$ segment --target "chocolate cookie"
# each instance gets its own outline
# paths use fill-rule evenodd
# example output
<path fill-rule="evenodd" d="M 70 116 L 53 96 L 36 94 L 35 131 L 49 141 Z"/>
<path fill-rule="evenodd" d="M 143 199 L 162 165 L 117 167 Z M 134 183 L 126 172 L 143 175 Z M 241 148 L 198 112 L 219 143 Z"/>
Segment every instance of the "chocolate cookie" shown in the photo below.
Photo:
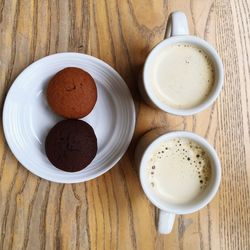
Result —
<path fill-rule="evenodd" d="M 47 92 L 47 97 L 48 103 L 53 111 L 58 114 L 66 118 L 75 119 L 83 117 L 89 114 L 93 109 L 97 99 L 97 90 L 95 82 L 91 75 L 80 68 L 70 67 L 62 70 L 57 73 L 51 80 L 48 85 Z"/>
<path fill-rule="evenodd" d="M 51 163 L 55 166 L 60 169 L 68 172 L 72 172 L 79 171 L 86 167 L 94 158 L 97 152 L 97 139 L 94 132 L 93 128 L 87 123 L 83 121 L 79 120 L 63 120 L 56 124 L 49 132 L 46 138 L 45 144 L 45 148 L 46 154 Z"/>

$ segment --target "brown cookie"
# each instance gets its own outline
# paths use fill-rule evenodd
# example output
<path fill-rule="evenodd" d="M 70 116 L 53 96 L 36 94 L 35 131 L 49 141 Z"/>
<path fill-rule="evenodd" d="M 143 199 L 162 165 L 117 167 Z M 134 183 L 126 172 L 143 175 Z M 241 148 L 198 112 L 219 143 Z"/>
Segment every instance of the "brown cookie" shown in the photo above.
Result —
<path fill-rule="evenodd" d="M 93 128 L 87 123 L 83 121 L 79 120 L 63 120 L 56 124 L 49 132 L 46 138 L 45 143 L 45 148 L 46 154 L 51 163 L 55 166 L 60 169 L 68 172 L 72 172 L 79 171 L 86 167 L 94 158 L 97 152 L 97 139 L 94 132 Z"/>
<path fill-rule="evenodd" d="M 95 105 L 97 98 L 97 90 L 95 82 L 91 75 L 82 69 L 73 67 L 69 67 L 62 70 L 57 73 L 50 81 L 48 85 L 47 92 L 47 97 L 48 103 L 53 111 L 58 114 L 66 118 L 75 118 L 73 119 L 81 118 L 87 115 L 91 112 Z"/>

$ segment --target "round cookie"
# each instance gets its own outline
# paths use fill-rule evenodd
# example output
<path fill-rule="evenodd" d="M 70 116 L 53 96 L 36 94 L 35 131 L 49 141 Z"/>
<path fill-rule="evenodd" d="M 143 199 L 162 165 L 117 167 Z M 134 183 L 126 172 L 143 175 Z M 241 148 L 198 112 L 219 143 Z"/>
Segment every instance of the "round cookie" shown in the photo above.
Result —
<path fill-rule="evenodd" d="M 47 92 L 47 97 L 48 103 L 52 110 L 56 113 L 66 118 L 75 119 L 81 118 L 87 115 L 91 112 L 95 105 L 97 98 L 97 90 L 95 82 L 91 75 L 85 71 L 79 68 L 72 67 L 68 67 L 58 72 L 50 81 L 48 85 Z"/>
<path fill-rule="evenodd" d="M 94 132 L 93 128 L 87 123 L 81 120 L 63 120 L 56 124 L 49 132 L 46 138 L 45 143 L 45 148 L 46 154 L 51 163 L 55 166 L 60 169 L 68 172 L 72 172 L 79 171 L 86 167 L 94 158 L 97 152 L 97 139 Z"/>

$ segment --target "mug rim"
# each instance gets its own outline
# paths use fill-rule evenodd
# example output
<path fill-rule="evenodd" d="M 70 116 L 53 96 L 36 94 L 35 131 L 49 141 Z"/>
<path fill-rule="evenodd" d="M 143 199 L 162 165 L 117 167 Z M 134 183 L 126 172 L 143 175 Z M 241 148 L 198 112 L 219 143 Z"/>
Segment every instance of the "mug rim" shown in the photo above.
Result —
<path fill-rule="evenodd" d="M 164 211 L 169 212 L 176 214 L 186 214 L 195 212 L 201 209 L 207 205 L 215 196 L 219 188 L 221 179 L 221 166 L 219 158 L 215 150 L 209 143 L 206 139 L 192 132 L 182 131 L 172 131 L 161 135 L 155 139 L 147 146 L 142 155 L 139 164 L 139 176 L 142 188 L 144 192 L 148 198 L 155 206 Z M 179 204 L 171 204 L 170 206 L 166 206 L 158 201 L 160 199 L 156 199 L 157 195 L 150 191 L 150 183 L 146 180 L 147 172 L 147 159 L 149 155 L 153 149 L 159 142 L 169 140 L 178 137 L 187 138 L 192 140 L 196 142 L 202 146 L 206 151 L 213 161 L 213 168 L 215 172 L 213 185 L 210 189 L 206 196 L 201 199 L 193 205 L 187 205 L 186 208 L 183 208 L 183 204 L 177 205 Z M 176 208 L 170 208 L 174 206 Z"/>
<path fill-rule="evenodd" d="M 221 59 L 214 47 L 204 40 L 198 37 L 190 35 L 181 35 L 177 36 L 173 36 L 165 39 L 159 43 L 152 49 L 148 55 L 144 64 L 142 76 L 143 79 L 143 83 L 146 93 L 153 104 L 160 109 L 171 114 L 184 116 L 193 115 L 198 113 L 204 110 L 213 104 L 218 97 L 220 93 L 223 86 L 224 77 L 224 73 L 223 66 Z M 185 42 L 193 44 L 202 48 L 209 52 L 210 56 L 214 63 L 214 67 L 218 69 L 216 75 L 217 77 L 217 81 L 215 81 L 215 85 L 213 93 L 206 99 L 198 105 L 194 107 L 186 109 L 178 108 L 174 108 L 168 105 L 161 101 L 156 97 L 151 88 L 149 80 L 147 79 L 147 75 L 148 67 L 150 67 L 149 62 L 157 51 L 163 47 L 174 44 L 179 42 Z"/>

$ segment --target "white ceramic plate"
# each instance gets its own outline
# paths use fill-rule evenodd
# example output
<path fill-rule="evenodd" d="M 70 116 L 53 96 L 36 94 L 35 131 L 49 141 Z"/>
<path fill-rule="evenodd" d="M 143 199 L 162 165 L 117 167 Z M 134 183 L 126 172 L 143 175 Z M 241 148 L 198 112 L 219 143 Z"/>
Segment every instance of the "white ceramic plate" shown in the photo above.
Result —
<path fill-rule="evenodd" d="M 9 91 L 5 101 L 3 113 L 3 126 L 6 139 L 10 148 L 18 160 L 29 170 L 33 173 L 45 179 L 56 182 L 65 183 L 74 183 L 86 181 L 94 178 L 104 173 L 114 166 L 124 154 L 132 138 L 135 125 L 135 110 L 133 101 L 130 93 L 124 81 L 114 69 L 102 61 L 94 57 L 77 53 L 60 53 L 45 57 L 35 62 L 25 69 L 17 78 L 14 82 Z M 50 163 L 45 154 L 44 145 L 45 138 L 49 130 L 62 118 L 54 114 L 48 106 L 45 93 L 48 81 L 52 76 L 63 68 L 72 66 L 81 68 L 90 73 L 97 83 L 98 97 L 97 102 L 92 112 L 82 120 L 87 122 L 94 128 L 98 142 L 98 151 L 94 160 L 82 171 L 71 173 L 65 172 L 56 168 Z"/>

